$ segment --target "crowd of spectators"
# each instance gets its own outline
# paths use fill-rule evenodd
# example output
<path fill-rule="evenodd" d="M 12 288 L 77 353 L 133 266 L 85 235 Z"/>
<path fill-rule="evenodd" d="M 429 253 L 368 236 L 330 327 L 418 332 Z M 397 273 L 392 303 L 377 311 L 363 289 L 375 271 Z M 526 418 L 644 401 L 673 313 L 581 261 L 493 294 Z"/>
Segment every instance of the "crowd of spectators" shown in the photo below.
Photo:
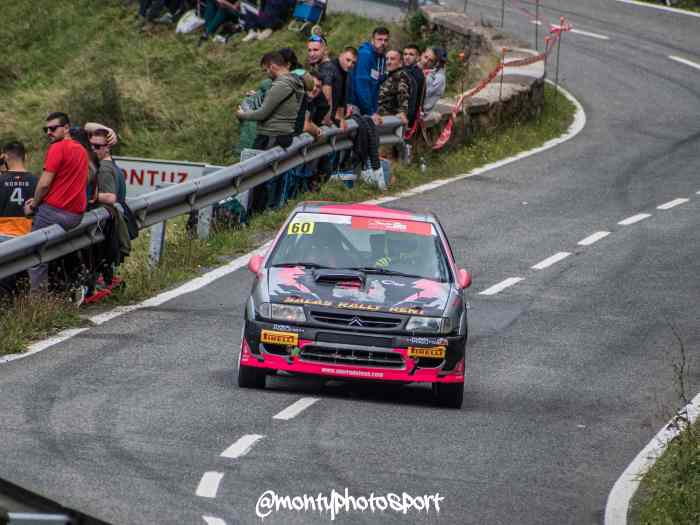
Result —
<path fill-rule="evenodd" d="M 389 29 L 377 26 L 369 40 L 358 47 L 344 47 L 334 54 L 321 34 L 317 32 L 308 38 L 303 65 L 290 47 L 265 53 L 259 62 L 269 78 L 241 102 L 236 114 L 242 125 L 254 126 L 256 135 L 249 148 L 260 152 L 277 146 L 288 148 L 295 137 L 306 131 L 318 140 L 323 140 L 323 126 L 335 126 L 345 129 L 351 119 L 358 125 L 351 152 L 328 155 L 252 189 L 249 210 L 254 212 L 284 204 L 290 193 L 301 186 L 316 188 L 335 173 L 344 170 L 360 171 L 363 180 L 384 188 L 387 182 L 383 176 L 379 155 L 394 159 L 397 155 L 390 148 L 380 150 L 376 126 L 380 126 L 387 115 L 399 116 L 409 139 L 422 122 L 429 120 L 438 100 L 444 94 L 446 51 L 438 47 L 422 50 L 411 44 L 400 50 L 391 48 Z M 104 242 L 82 251 L 71 265 L 90 275 L 85 281 L 88 296 L 114 283 L 114 270 L 129 252 L 131 240 L 136 234 L 130 221 L 124 177 L 111 155 L 111 149 L 117 142 L 117 133 L 102 124 L 88 123 L 83 127 L 72 127 L 67 114 L 56 111 L 48 115 L 43 130 L 49 142 L 41 173 L 38 177 L 25 170 L 26 152 L 22 142 L 12 141 L 2 146 L 0 157 L 0 243 L 55 224 L 67 231 L 77 226 L 86 211 L 99 207 L 107 208 L 113 220 L 103 226 Z M 266 30 L 279 27 L 281 20 L 276 10 L 288 8 L 288 0 L 267 0 L 258 14 L 249 15 L 238 10 L 241 4 L 227 0 L 205 0 L 204 4 L 207 23 L 203 35 L 208 38 L 222 21 L 234 21 L 256 38 L 265 38 Z M 188 5 L 185 0 L 141 0 L 139 14 L 148 22 L 174 20 Z M 40 263 L 28 271 L 30 291 L 39 292 L 51 287 L 49 263 Z"/>
<path fill-rule="evenodd" d="M 83 127 L 72 127 L 68 115 L 60 111 L 48 114 L 43 130 L 49 142 L 43 164 L 42 172 L 38 177 L 26 170 L 26 147 L 19 141 L 12 141 L 2 146 L 0 158 L 0 243 L 55 225 L 67 231 L 79 225 L 85 212 L 101 206 L 109 211 L 111 219 L 100 226 L 105 240 L 71 256 L 70 260 L 57 263 L 40 263 L 28 270 L 28 284 L 31 291 L 39 294 L 51 289 L 67 291 L 79 282 L 81 300 L 113 284 L 114 270 L 129 252 L 131 238 L 123 212 L 126 207 L 126 187 L 123 174 L 111 157 L 110 149 L 118 141 L 115 132 L 108 127 L 95 123 L 88 123 Z M 22 285 L 20 277 L 0 282 L 0 293 L 16 293 Z M 123 206 L 122 210 L 114 206 L 118 203 Z"/>

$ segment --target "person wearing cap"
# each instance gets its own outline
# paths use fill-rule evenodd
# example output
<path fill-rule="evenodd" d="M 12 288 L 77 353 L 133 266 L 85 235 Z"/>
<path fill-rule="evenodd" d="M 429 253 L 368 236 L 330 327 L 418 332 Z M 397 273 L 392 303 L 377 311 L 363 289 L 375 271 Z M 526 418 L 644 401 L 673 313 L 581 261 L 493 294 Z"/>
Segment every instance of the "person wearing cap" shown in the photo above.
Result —
<path fill-rule="evenodd" d="M 51 143 L 47 151 L 42 172 L 33 197 L 25 201 L 25 215 L 34 215 L 32 232 L 56 224 L 65 230 L 72 229 L 78 225 L 87 206 L 88 156 L 83 146 L 71 139 L 69 134 L 70 122 L 68 115 L 60 112 L 55 112 L 48 115 L 44 131 Z M 48 275 L 48 262 L 32 267 L 29 271 L 31 290 L 36 290 L 46 286 Z"/>

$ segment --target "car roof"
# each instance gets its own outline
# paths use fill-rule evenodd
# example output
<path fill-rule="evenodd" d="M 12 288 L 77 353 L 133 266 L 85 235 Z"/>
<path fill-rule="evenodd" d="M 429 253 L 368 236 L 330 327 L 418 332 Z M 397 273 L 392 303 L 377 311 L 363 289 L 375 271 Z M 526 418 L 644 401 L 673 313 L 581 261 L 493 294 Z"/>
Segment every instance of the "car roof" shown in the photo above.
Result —
<path fill-rule="evenodd" d="M 432 213 L 417 213 L 412 211 L 399 209 L 387 208 L 375 205 L 364 204 L 341 203 L 318 201 L 308 201 L 300 204 L 296 207 L 293 213 L 300 212 L 333 214 L 399 220 L 408 220 L 438 224 L 436 216 Z"/>

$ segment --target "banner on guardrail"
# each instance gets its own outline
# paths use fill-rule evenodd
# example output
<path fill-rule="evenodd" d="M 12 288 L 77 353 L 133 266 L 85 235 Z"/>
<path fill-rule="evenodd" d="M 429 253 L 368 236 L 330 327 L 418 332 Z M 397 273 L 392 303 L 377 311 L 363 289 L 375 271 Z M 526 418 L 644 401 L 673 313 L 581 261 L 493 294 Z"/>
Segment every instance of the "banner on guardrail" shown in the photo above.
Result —
<path fill-rule="evenodd" d="M 154 191 L 159 186 L 170 184 L 179 184 L 191 181 L 221 167 L 200 163 L 128 157 L 114 157 L 114 159 L 124 175 L 127 187 L 127 197 L 133 197 Z"/>

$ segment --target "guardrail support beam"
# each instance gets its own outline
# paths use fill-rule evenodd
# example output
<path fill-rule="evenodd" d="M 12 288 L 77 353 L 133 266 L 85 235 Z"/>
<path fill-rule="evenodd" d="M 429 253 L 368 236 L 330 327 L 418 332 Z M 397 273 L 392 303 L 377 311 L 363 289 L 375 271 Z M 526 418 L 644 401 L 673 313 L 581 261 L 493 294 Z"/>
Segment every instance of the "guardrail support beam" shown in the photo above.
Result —
<path fill-rule="evenodd" d="M 149 250 L 149 263 L 152 269 L 159 265 L 165 245 L 166 221 L 151 226 L 151 236 Z"/>

